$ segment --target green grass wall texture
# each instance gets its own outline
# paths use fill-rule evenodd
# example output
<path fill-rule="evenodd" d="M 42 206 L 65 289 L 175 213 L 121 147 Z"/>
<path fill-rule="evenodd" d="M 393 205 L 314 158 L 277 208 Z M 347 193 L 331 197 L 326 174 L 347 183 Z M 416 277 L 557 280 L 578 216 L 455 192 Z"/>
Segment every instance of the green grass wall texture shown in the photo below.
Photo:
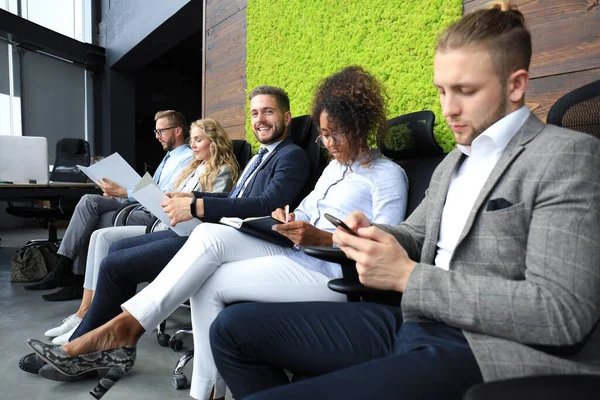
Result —
<path fill-rule="evenodd" d="M 388 97 L 388 118 L 430 108 L 436 115 L 435 134 L 437 142 L 448 152 L 455 146 L 453 136 L 442 117 L 437 90 L 432 84 L 434 51 L 438 34 L 462 15 L 463 0 L 248 0 L 247 15 L 247 90 L 263 84 L 279 86 L 288 91 L 293 117 L 310 113 L 314 90 L 322 79 L 348 65 L 361 65 L 370 71 L 384 83 Z M 247 119 L 246 134 L 255 151 L 258 145 Z"/>

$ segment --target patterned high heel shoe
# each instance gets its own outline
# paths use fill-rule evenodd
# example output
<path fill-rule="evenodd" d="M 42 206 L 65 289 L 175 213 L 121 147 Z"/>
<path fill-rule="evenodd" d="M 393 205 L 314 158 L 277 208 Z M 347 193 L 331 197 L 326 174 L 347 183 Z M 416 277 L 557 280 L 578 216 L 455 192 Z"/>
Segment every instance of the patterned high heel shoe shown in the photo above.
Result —
<path fill-rule="evenodd" d="M 109 369 L 108 373 L 103 377 L 97 385 L 90 393 L 94 398 L 99 399 L 123 376 L 133 367 L 136 356 L 136 346 L 127 346 L 115 349 L 107 350 L 76 356 L 72 356 L 65 353 L 61 346 L 50 345 L 34 339 L 28 339 L 28 344 L 36 353 L 50 365 L 66 375 L 71 376 L 77 376 L 93 370 Z"/>

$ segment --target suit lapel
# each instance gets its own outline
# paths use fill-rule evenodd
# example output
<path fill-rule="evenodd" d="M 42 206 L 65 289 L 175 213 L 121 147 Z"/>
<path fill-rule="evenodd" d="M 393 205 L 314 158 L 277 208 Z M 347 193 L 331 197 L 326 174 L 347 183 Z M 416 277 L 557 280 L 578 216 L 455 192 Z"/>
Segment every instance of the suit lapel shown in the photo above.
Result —
<path fill-rule="evenodd" d="M 513 162 L 525 149 L 526 144 L 541 132 L 545 125 L 536 117 L 532 113 L 521 128 L 510 141 L 502 153 L 500 157 L 490 174 L 477 198 L 466 222 L 460 237 L 457 243 L 456 248 L 461 244 L 472 228 L 476 216 L 487 200 L 489 195 L 500 179 L 505 173 L 508 168 Z"/>
<path fill-rule="evenodd" d="M 427 212 L 427 221 L 425 243 L 422 253 L 421 260 L 429 260 L 433 261 L 435 257 L 441 221 L 441 217 L 453 171 L 461 164 L 464 158 L 464 154 L 457 149 L 447 155 L 444 161 L 447 164 L 440 173 L 439 178 L 439 185 L 431 199 L 431 205 Z"/>
<path fill-rule="evenodd" d="M 248 197 L 251 191 L 254 184 L 259 171 L 268 165 L 275 156 L 278 151 L 288 143 L 288 140 L 285 140 L 279 144 L 271 153 L 267 154 L 267 158 L 256 170 L 250 181 L 248 183 L 242 194 L 242 197 Z"/>

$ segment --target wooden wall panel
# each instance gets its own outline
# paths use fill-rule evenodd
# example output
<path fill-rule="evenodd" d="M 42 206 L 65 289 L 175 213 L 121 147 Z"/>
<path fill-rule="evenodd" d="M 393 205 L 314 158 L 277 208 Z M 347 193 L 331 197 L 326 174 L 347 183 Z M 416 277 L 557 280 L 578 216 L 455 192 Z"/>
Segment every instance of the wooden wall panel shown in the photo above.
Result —
<path fill-rule="evenodd" d="M 513 0 L 525 17 L 527 26 L 532 34 L 533 53 L 530 68 L 531 79 L 526 96 L 526 101 L 534 113 L 544 121 L 551 105 L 564 94 L 587 83 L 600 79 L 600 6 L 597 0 Z M 464 14 L 483 7 L 491 1 L 488 0 L 464 0 Z"/>
<path fill-rule="evenodd" d="M 550 108 L 555 102 L 559 98 L 566 93 L 574 89 L 596 80 L 600 79 L 600 68 L 597 69 L 558 75 L 534 79 L 530 81 L 526 95 L 526 103 L 529 107 L 538 117 L 544 121 Z"/>
<path fill-rule="evenodd" d="M 592 0 L 565 0 L 561 1 L 539 0 L 519 0 L 513 2 L 525 16 L 527 25 L 532 35 L 533 53 L 530 73 L 533 78 L 541 77 L 560 73 L 573 72 L 600 67 L 600 37 L 599 33 L 600 21 L 600 6 L 594 6 Z M 474 0 L 464 3 L 464 12 L 467 13 L 475 9 L 485 6 L 490 1 L 486 0 Z"/>
<path fill-rule="evenodd" d="M 234 139 L 241 139 L 245 138 L 244 128 L 246 119 L 245 114 L 246 81 L 245 63 L 246 57 L 246 16 L 247 0 L 207 0 L 205 10 L 205 56 L 203 78 L 204 83 L 203 96 L 203 115 L 218 120 Z"/>

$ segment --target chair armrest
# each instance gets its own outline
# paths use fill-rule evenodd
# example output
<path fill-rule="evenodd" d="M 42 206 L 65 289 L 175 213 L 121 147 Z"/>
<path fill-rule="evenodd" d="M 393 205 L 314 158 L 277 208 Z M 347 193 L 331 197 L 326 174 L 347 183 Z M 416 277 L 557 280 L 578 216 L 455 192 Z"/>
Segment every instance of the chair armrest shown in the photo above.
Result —
<path fill-rule="evenodd" d="M 328 282 L 329 289 L 348 296 L 348 301 L 366 301 L 398 306 L 400 303 L 402 294 L 394 291 L 385 291 L 368 287 L 359 282 L 359 280 L 355 265 L 355 261 L 347 258 L 344 252 L 337 248 L 317 246 L 310 246 L 303 249 L 307 255 L 327 261 L 340 264 L 342 268 L 343 279 L 334 279 Z"/>
<path fill-rule="evenodd" d="M 464 395 L 463 400 L 503 400 L 507 399 L 516 400 L 561 400 L 568 399 L 579 400 L 597 398 L 600 386 L 600 375 L 550 375 L 548 376 L 542 376 L 518 378 L 479 384 L 472 387 Z"/>
<path fill-rule="evenodd" d="M 145 231 L 146 234 L 154 232 L 154 231 L 156 227 L 160 222 L 160 221 L 156 216 L 152 216 L 151 220 L 147 223 Z"/>
<path fill-rule="evenodd" d="M 116 210 L 113 216 L 112 220 L 113 226 L 125 226 L 128 216 L 129 218 L 130 213 L 134 211 L 140 204 L 137 202 L 128 202 L 123 204 L 120 208 Z"/>

